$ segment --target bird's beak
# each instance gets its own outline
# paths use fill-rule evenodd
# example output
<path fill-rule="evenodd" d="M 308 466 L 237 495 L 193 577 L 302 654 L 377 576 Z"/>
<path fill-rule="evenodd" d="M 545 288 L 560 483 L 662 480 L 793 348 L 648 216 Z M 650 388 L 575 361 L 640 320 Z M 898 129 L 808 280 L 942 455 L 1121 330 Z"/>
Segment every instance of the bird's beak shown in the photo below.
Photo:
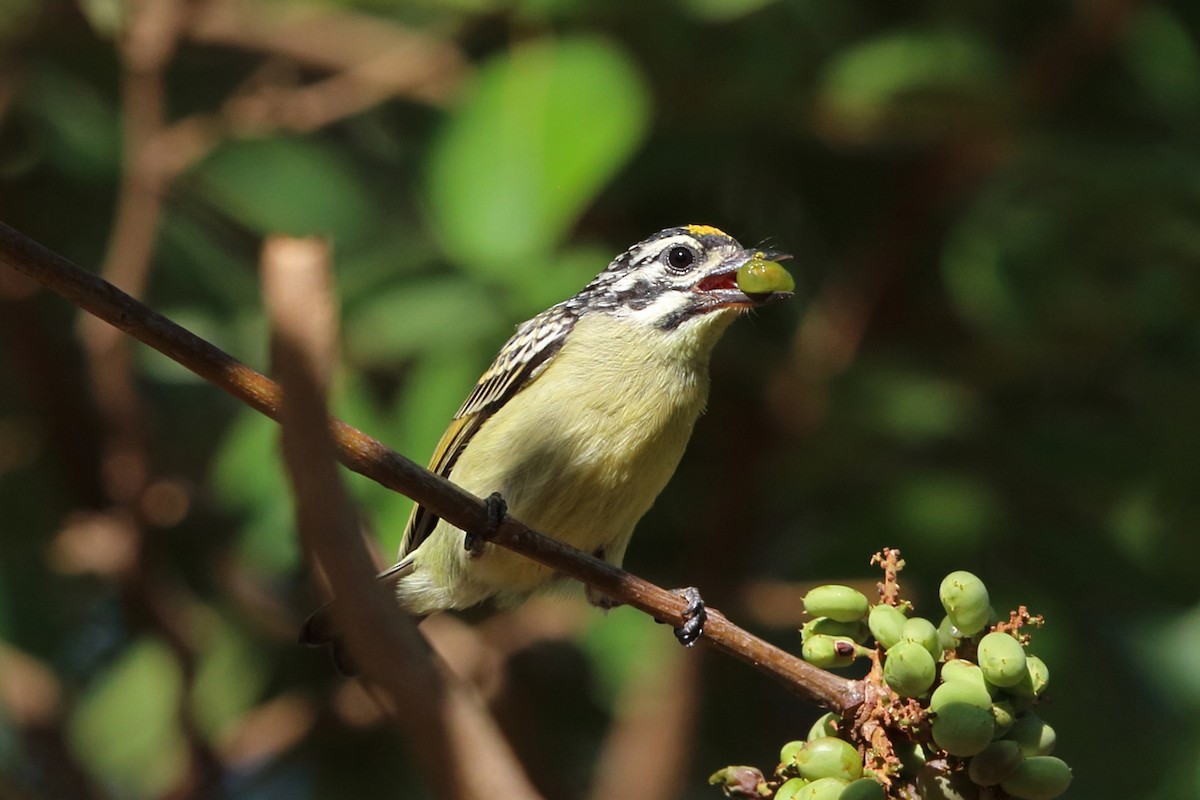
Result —
<path fill-rule="evenodd" d="M 694 290 L 707 298 L 713 307 L 734 307 L 747 308 L 760 306 L 791 297 L 794 290 L 794 281 L 791 276 L 778 262 L 790 258 L 790 254 L 774 251 L 746 249 L 721 262 L 696 283 Z"/>

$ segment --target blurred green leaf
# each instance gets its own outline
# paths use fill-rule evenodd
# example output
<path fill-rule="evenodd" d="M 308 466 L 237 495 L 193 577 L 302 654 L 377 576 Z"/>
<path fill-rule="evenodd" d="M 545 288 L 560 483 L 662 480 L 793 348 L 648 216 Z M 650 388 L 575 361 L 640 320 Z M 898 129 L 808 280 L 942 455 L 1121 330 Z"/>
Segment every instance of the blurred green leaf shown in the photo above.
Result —
<path fill-rule="evenodd" d="M 672 638 L 663 635 L 663 628 L 644 614 L 629 608 L 618 608 L 605 615 L 596 617 L 577 639 L 578 644 L 587 654 L 595 670 L 601 698 L 609 708 L 613 707 L 626 683 L 633 677 L 645 678 L 648 671 L 651 675 L 663 670 L 664 666 L 682 652 Z"/>
<path fill-rule="evenodd" d="M 892 492 L 888 510 L 897 523 L 903 526 L 911 540 L 926 547 L 935 546 L 946 553 L 970 553 L 985 539 L 985 535 L 998 524 L 999 506 L 993 494 L 985 484 L 968 475 L 946 472 L 925 472 L 909 476 L 899 483 Z"/>
<path fill-rule="evenodd" d="M 22 98 L 40 124 L 38 140 L 48 151 L 53 162 L 61 169 L 80 178 L 91 180 L 116 176 L 120 150 L 119 123 L 114 99 L 55 62 L 36 61 L 25 78 L 28 84 Z"/>
<path fill-rule="evenodd" d="M 393 365 L 432 351 L 452 359 L 456 351 L 475 345 L 488 334 L 503 328 L 503 322 L 495 303 L 481 285 L 455 277 L 410 281 L 373 296 L 357 305 L 353 317 L 347 320 L 344 329 L 345 348 L 354 363 L 367 366 Z"/>
<path fill-rule="evenodd" d="M 494 279 L 507 280 L 509 271 L 520 268 L 525 260 L 541 257 L 557 245 L 585 206 L 631 155 L 645 133 L 648 120 L 648 94 L 636 69 L 620 49 L 602 39 L 544 40 L 522 46 L 492 60 L 480 72 L 434 145 L 429 173 L 429 191 L 433 221 L 447 251 L 465 267 Z"/>
<path fill-rule="evenodd" d="M 131 10 L 120 0 L 80 0 L 79 8 L 95 32 L 102 37 L 112 40 L 128 23 L 128 17 Z"/>
<path fill-rule="evenodd" d="M 36 20 L 35 14 L 40 4 L 35 0 L 7 0 L 4 4 L 0 6 L 0 42 L 11 36 L 17 36 L 23 33 L 25 28 Z"/>
<path fill-rule="evenodd" d="M 1025 322 L 1019 299 L 1002 264 L 1002 245 L 996 238 L 997 233 L 980 224 L 968 221 L 959 225 L 947 237 L 941 261 L 942 274 L 949 297 L 957 312 L 968 322 L 992 333 L 1010 333 L 1021 328 Z"/>
<path fill-rule="evenodd" d="M 75 754 L 97 780 L 118 790 L 118 796 L 151 798 L 161 796 L 184 778 L 188 762 L 187 745 L 178 723 L 182 679 L 178 663 L 166 645 L 152 638 L 142 638 L 127 648 L 113 665 L 89 685 L 67 724 L 68 739 Z"/>
<path fill-rule="evenodd" d="M 1178 18 L 1163 5 L 1149 4 L 1138 10 L 1128 36 L 1122 42 L 1122 52 L 1131 71 L 1138 80 L 1141 88 L 1161 110 L 1175 116 L 1186 110 L 1193 113 L 1200 107 L 1200 54 L 1195 43 Z"/>
<path fill-rule="evenodd" d="M 215 206 L 261 234 L 281 233 L 292 235 L 332 235 L 336 248 L 360 239 L 375 227 L 374 205 L 353 166 L 339 149 L 317 139 L 275 137 L 260 139 L 241 139 L 226 141 L 192 171 L 191 175 L 199 192 Z"/>
<path fill-rule="evenodd" d="M 1194 712 L 1200 709 L 1200 671 L 1194 667 L 1200 662 L 1200 605 L 1170 614 L 1159 610 L 1152 623 L 1125 629 L 1131 640 L 1126 651 L 1133 656 L 1145 674 L 1147 685 L 1155 687 L 1160 702 L 1172 707 L 1181 706 Z"/>
<path fill-rule="evenodd" d="M 855 390 L 861 397 L 859 402 L 868 425 L 876 430 L 904 441 L 917 442 L 947 438 L 965 433 L 973 421 L 976 411 L 972 398 L 964 387 L 951 381 L 890 368 L 861 371 Z"/>
<path fill-rule="evenodd" d="M 699 18 L 714 21 L 723 22 L 733 20 L 751 13 L 777 1 L 775 0 L 682 0 L 683 7 Z"/>
<path fill-rule="evenodd" d="M 1108 529 L 1110 538 L 1127 559 L 1145 569 L 1152 568 L 1164 539 L 1165 529 L 1158 501 L 1149 487 L 1138 487 L 1127 492 L 1117 500 L 1109 514 Z"/>
<path fill-rule="evenodd" d="M 819 82 L 817 101 L 818 122 L 822 130 L 838 140 L 866 140 L 882 137 L 944 137 L 967 125 L 979 125 L 982 116 L 997 112 L 1005 93 L 997 57 L 985 41 L 967 30 L 917 28 L 900 31 L 891 31 L 840 51 L 827 66 Z"/>
<path fill-rule="evenodd" d="M 380 407 L 365 381 L 358 374 L 348 374 L 339 379 L 334 408 L 336 416 L 361 429 L 422 465 L 428 454 L 404 452 L 402 446 L 402 426 L 396 406 Z M 395 552 L 412 507 L 412 500 L 356 473 L 345 471 L 343 475 L 355 501 L 373 529 L 384 553 L 389 555 Z"/>
<path fill-rule="evenodd" d="M 290 494 L 280 459 L 278 424 L 266 417 L 247 408 L 240 411 L 218 445 L 210 475 L 210 484 L 216 500 L 228 509 L 240 511 L 242 515 L 238 538 L 238 554 L 255 571 L 275 575 L 290 573 L 299 562 L 299 549 L 295 534 Z"/>
<path fill-rule="evenodd" d="M 514 325 L 577 293 L 618 254 L 599 246 L 576 246 L 563 248 L 543 259 L 528 262 L 522 270 L 513 270 L 511 277 L 518 302 L 511 305 L 517 306 L 517 316 L 510 321 Z"/>
<path fill-rule="evenodd" d="M 201 650 L 198 667 L 190 698 L 196 723 L 207 738 L 215 744 L 222 733 L 249 711 L 259 699 L 270 676 L 267 664 L 260 649 L 248 638 L 222 618 L 212 615 L 210 626 L 204 632 L 204 646 Z"/>

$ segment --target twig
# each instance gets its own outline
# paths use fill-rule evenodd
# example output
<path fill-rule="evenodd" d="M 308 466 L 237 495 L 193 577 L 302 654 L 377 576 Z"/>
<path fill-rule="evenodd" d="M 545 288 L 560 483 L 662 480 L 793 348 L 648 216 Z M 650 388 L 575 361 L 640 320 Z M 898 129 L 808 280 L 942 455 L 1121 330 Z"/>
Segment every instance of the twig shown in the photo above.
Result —
<path fill-rule="evenodd" d="M 129 341 L 94 317 L 84 316 L 78 326 L 92 395 L 105 429 L 102 458 L 102 481 L 112 507 L 104 513 L 136 543 L 133 562 L 117 576 L 125 609 L 162 638 L 178 660 L 185 685 L 177 710 L 189 754 L 188 773 L 169 795 L 177 800 L 201 794 L 220 781 L 221 764 L 197 723 L 190 697 L 197 670 L 197 650 L 178 611 L 181 590 L 162 577 L 150 551 L 144 498 L 152 479 L 144 416 L 135 382 L 132 351 Z M 148 279 L 167 178 L 151 158 L 153 143 L 164 129 L 166 116 L 166 70 L 187 19 L 187 0 L 144 0 L 130 4 L 129 25 L 117 41 L 122 65 L 121 90 L 123 133 L 123 167 L 115 217 L 101 273 L 135 297 L 142 294 Z"/>
<path fill-rule="evenodd" d="M 264 295 L 274 332 L 274 361 L 288 396 L 281 415 L 284 458 L 294 490 L 298 528 L 306 551 L 329 578 L 341 601 L 332 610 L 363 675 L 390 695 L 393 716 L 421 761 L 425 775 L 440 797 L 478 799 L 500 797 L 528 800 L 539 797 L 477 694 L 430 651 L 407 616 L 395 613 L 394 604 L 373 580 L 373 564 L 360 538 L 351 502 L 337 471 L 333 441 L 329 435 L 325 395 L 334 359 L 335 308 L 331 296 L 327 245 L 317 239 L 276 238 L 267 241 L 262 262 Z"/>
<path fill-rule="evenodd" d="M 346 75 L 358 82 L 353 94 L 364 99 L 374 95 L 379 101 L 390 96 L 407 96 L 439 106 L 450 103 L 468 71 L 467 60 L 453 43 L 368 15 L 304 4 L 259 4 L 218 0 L 203 5 L 188 32 L 189 37 L 208 44 L 219 44 L 284 56 L 300 63 Z"/>
<path fill-rule="evenodd" d="M 167 356 L 261 412 L 278 421 L 281 397 L 279 386 L 222 351 L 6 225 L 0 224 L 0 261 L 24 273 Z M 460 529 L 483 532 L 488 528 L 488 515 L 484 502 L 348 425 L 334 420 L 331 425 L 339 460 L 350 469 L 414 499 Z M 683 623 L 684 600 L 674 594 L 535 531 L 508 517 L 490 537 L 493 542 L 519 553 L 674 626 Z M 724 615 L 712 608 L 702 639 L 718 650 L 734 656 L 777 679 L 800 696 L 829 709 L 845 713 L 862 702 L 862 685 L 819 669 L 732 624 Z"/>

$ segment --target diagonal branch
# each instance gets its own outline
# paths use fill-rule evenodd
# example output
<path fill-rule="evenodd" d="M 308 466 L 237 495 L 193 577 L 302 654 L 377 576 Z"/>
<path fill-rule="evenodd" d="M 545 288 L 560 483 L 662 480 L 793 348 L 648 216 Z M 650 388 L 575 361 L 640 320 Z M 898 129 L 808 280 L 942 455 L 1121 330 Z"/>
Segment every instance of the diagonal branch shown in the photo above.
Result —
<path fill-rule="evenodd" d="M 282 394 L 274 382 L 88 272 L 0 222 L 0 263 L 11 266 L 174 360 L 269 417 L 278 421 Z M 412 498 L 460 529 L 483 532 L 489 526 L 484 502 L 350 426 L 335 420 L 330 424 L 339 460 L 348 468 Z M 674 626 L 682 624 L 685 601 L 671 592 L 592 557 L 508 517 L 489 539 Z M 709 645 L 747 663 L 778 680 L 802 698 L 845 714 L 863 702 L 863 685 L 819 669 L 734 625 L 721 613 L 711 608 L 703 638 Z"/>

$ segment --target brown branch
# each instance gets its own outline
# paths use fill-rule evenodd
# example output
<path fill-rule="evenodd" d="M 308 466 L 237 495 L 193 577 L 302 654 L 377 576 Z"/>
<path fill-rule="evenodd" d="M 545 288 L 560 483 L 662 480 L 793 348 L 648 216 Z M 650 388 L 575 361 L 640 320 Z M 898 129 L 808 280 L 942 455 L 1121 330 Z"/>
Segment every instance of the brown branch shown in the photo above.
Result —
<path fill-rule="evenodd" d="M 6 225 L 0 224 L 0 260 L 166 355 L 266 415 L 278 420 L 281 395 L 279 386 L 222 351 Z M 428 471 L 351 426 L 334 420 L 331 424 L 339 460 L 349 468 L 385 486 L 413 498 L 440 517 L 465 530 L 483 532 L 487 526 L 487 510 L 480 499 Z M 509 518 L 490 536 L 491 540 L 674 626 L 683 623 L 684 602 L 679 596 L 583 553 Z M 712 647 L 735 657 L 776 678 L 801 697 L 830 709 L 845 713 L 862 702 L 862 685 L 819 669 L 732 624 L 723 614 L 711 608 L 703 639 Z"/>
<path fill-rule="evenodd" d="M 186 685 L 178 705 L 178 717 L 189 751 L 188 773 L 169 795 L 178 799 L 200 795 L 218 782 L 222 766 L 197 723 L 189 693 L 197 672 L 197 648 L 180 610 L 192 600 L 175 582 L 163 577 L 153 557 L 147 517 L 146 491 L 154 484 L 143 410 L 135 379 L 131 342 L 96 317 L 84 315 L 77 326 L 92 396 L 104 428 L 102 451 L 102 483 L 111 505 L 103 514 L 108 525 L 119 530 L 132 543 L 133 557 L 115 573 L 126 612 L 163 639 L 176 658 Z M 166 118 L 166 70 L 186 21 L 187 0 L 142 0 L 130 4 L 129 24 L 117 41 L 122 68 L 121 93 L 123 164 L 115 217 L 102 267 L 102 275 L 137 298 L 147 285 L 168 176 L 158 169 L 152 156 L 153 144 L 164 129 Z M 87 528 L 75 528 L 86 535 Z"/>
<path fill-rule="evenodd" d="M 374 565 L 359 536 L 355 512 L 337 470 L 325 396 L 334 360 L 335 307 L 331 296 L 328 246 L 320 240 L 276 237 L 265 244 L 262 262 L 264 296 L 274 332 L 274 362 L 288 396 L 281 415 L 284 458 L 294 491 L 297 523 L 306 552 L 328 577 L 341 600 L 332 610 L 365 677 L 389 695 L 394 720 L 406 735 L 438 797 L 482 799 L 492 797 L 532 800 L 538 796 L 478 695 L 427 648 L 410 618 L 396 613 L 393 601 L 373 579 Z"/>
<path fill-rule="evenodd" d="M 267 4 L 217 0 L 203 4 L 187 34 L 196 41 L 279 55 L 302 64 L 342 74 L 354 80 L 355 103 L 371 104 L 390 96 L 407 96 L 442 107 L 452 100 L 468 70 L 467 60 L 454 44 L 376 17 L 306 4 Z"/>

